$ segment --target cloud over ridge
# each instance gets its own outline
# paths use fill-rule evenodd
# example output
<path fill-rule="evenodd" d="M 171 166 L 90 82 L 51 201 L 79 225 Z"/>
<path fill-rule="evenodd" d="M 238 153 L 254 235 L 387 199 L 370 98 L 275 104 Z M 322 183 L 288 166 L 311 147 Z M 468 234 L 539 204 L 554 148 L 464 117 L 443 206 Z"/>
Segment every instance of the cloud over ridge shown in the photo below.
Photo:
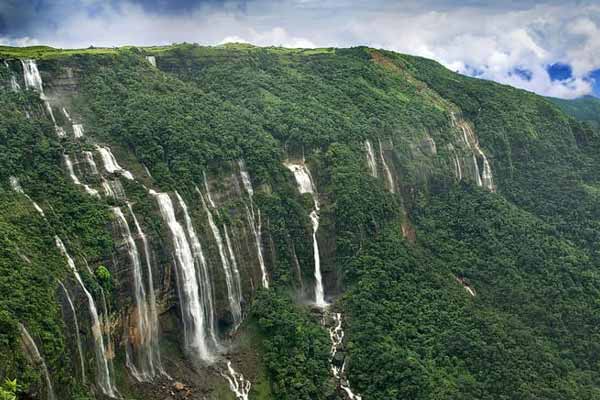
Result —
<path fill-rule="evenodd" d="M 594 0 L 496 2 L 493 6 L 482 0 L 411 0 L 405 1 L 367 0 L 177 0 L 173 1 L 153 0 L 106 1 L 94 0 L 8 0 L 0 3 L 0 43 L 14 45 L 47 44 L 58 47 L 71 47 L 167 44 L 184 41 L 210 45 L 234 41 L 247 42 L 263 46 L 316 47 L 368 45 L 431 58 L 460 73 L 497 81 L 550 96 L 572 98 L 593 93 L 600 95 L 599 73 L 600 63 L 600 3 Z M 551 66 L 558 63 L 570 66 L 570 76 L 552 77 Z"/>

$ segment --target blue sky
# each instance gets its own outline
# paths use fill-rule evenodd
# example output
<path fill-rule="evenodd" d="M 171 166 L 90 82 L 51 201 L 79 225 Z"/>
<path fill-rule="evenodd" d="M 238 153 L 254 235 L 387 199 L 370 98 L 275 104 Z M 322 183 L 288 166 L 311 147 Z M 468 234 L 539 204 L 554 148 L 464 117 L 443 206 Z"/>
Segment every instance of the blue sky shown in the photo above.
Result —
<path fill-rule="evenodd" d="M 185 41 L 213 45 L 231 41 L 242 41 L 264 46 L 310 47 L 367 45 L 435 59 L 455 71 L 516 86 L 545 95 L 568 98 L 591 94 L 600 97 L 600 0 L 512 0 L 496 1 L 472 0 L 168 0 L 0 0 L 0 44 L 18 45 L 45 44 L 60 47 L 71 47 L 166 44 Z"/>

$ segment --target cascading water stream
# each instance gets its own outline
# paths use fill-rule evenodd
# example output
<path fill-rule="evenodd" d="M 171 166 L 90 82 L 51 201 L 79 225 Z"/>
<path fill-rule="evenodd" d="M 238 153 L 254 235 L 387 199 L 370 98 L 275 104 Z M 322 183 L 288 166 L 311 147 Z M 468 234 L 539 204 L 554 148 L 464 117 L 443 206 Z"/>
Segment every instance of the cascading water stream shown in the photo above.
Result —
<path fill-rule="evenodd" d="M 158 314 L 156 306 L 156 297 L 154 287 L 152 267 L 149 245 L 147 238 L 141 227 L 130 203 L 128 201 L 127 205 L 136 228 L 138 238 L 142 241 L 145 261 L 147 267 L 148 291 L 149 318 L 148 322 L 149 328 L 148 346 L 150 351 L 151 357 L 156 367 L 161 373 L 165 374 L 162 364 L 159 346 L 159 327 Z"/>
<path fill-rule="evenodd" d="M 26 88 L 30 88 L 38 92 L 54 125 L 56 133 L 60 137 L 64 137 L 65 133 L 63 128 L 58 126 L 51 106 L 47 98 L 44 93 L 42 79 L 38 69 L 36 61 L 31 59 L 27 59 L 25 60 L 21 60 Z"/>
<path fill-rule="evenodd" d="M 10 74 L 10 82 L 11 90 L 14 92 L 19 92 L 21 88 L 15 76 L 6 60 L 4 60 L 4 64 Z"/>
<path fill-rule="evenodd" d="M 156 59 L 155 56 L 146 56 L 146 59 L 152 66 L 156 68 L 157 67 L 156 63 Z"/>
<path fill-rule="evenodd" d="M 92 321 L 92 333 L 94 340 L 94 344 L 96 356 L 97 384 L 105 395 L 113 398 L 117 398 L 117 391 L 114 385 L 106 355 L 106 349 L 102 332 L 100 320 L 94 300 L 92 296 L 85 286 L 81 278 L 73 260 L 67 251 L 61 239 L 55 235 L 55 242 L 63 256 L 67 259 L 67 263 L 84 293 L 88 301 L 88 307 Z"/>
<path fill-rule="evenodd" d="M 226 254 L 222 236 L 215 222 L 211 211 L 207 205 L 203 195 L 197 187 L 196 190 L 200 196 L 204 211 L 206 212 L 210 228 L 218 248 L 219 254 L 225 275 L 228 299 L 233 320 L 234 328 L 236 330 L 242 320 L 241 303 L 241 293 L 235 289 L 241 286 L 234 282 L 235 277 L 231 267 L 230 262 Z M 209 192 L 207 189 L 207 197 L 213 207 L 214 205 Z M 205 179 L 205 188 L 208 189 L 208 186 Z"/>
<path fill-rule="evenodd" d="M 97 165 L 96 165 L 92 152 L 88 151 L 83 151 L 84 158 L 89 168 L 91 174 L 93 175 L 97 175 L 98 173 Z"/>
<path fill-rule="evenodd" d="M 313 231 L 313 252 L 315 268 L 314 274 L 315 278 L 315 303 L 317 306 L 322 308 L 328 305 L 324 297 L 324 291 L 320 263 L 320 256 L 317 237 L 317 233 L 319 226 L 319 206 L 317 192 L 309 170 L 304 164 L 285 163 L 284 165 L 293 173 L 300 193 L 302 194 L 309 193 L 313 197 L 314 208 L 309 215 L 312 223 Z"/>
<path fill-rule="evenodd" d="M 21 339 L 22 343 L 26 351 L 26 353 L 31 363 L 40 368 L 46 382 L 48 400 L 54 400 L 56 399 L 47 366 L 36 345 L 35 342 L 25 327 L 25 326 L 18 322 L 19 331 L 20 329 Z"/>
<path fill-rule="evenodd" d="M 332 345 L 330 352 L 330 361 L 332 373 L 339 386 L 347 396 L 347 400 L 362 400 L 361 396 L 354 393 L 352 391 L 349 383 L 345 376 L 345 360 L 340 369 L 335 363 L 336 355 L 343 343 L 344 335 L 342 324 L 343 319 L 341 313 L 333 313 L 332 317 L 333 321 L 333 325 L 329 329 L 329 334 Z"/>
<path fill-rule="evenodd" d="M 366 139 L 364 143 L 365 148 L 367 156 L 367 161 L 371 176 L 377 178 L 378 176 L 377 164 L 374 153 L 374 149 L 372 144 L 370 140 Z"/>
<path fill-rule="evenodd" d="M 63 155 L 66 168 L 73 183 L 79 186 L 83 186 L 86 192 L 92 196 L 99 197 L 98 191 L 90 187 L 86 184 L 82 184 L 81 182 L 75 173 L 74 169 L 73 164 L 68 154 Z"/>
<path fill-rule="evenodd" d="M 58 280 L 58 282 L 64 293 L 72 313 L 75 329 L 75 334 L 77 347 L 80 360 L 80 365 L 82 376 L 82 381 L 85 385 L 86 381 L 86 375 L 85 370 L 84 355 L 81 341 L 80 332 L 77 314 L 75 309 L 74 304 L 68 291 L 62 282 Z"/>
<path fill-rule="evenodd" d="M 128 341 L 126 348 L 126 364 L 135 378 L 139 381 L 151 381 L 156 374 L 152 349 L 151 346 L 151 338 L 150 317 L 148 308 L 148 301 L 143 281 L 142 264 L 138 249 L 126 219 L 120 208 L 114 206 L 113 210 L 119 230 L 124 241 L 132 267 L 135 304 L 135 314 L 134 321 L 135 327 L 129 326 L 129 332 L 127 333 Z"/>
<path fill-rule="evenodd" d="M 222 376 L 228 381 L 231 391 L 235 394 L 237 400 L 248 400 L 251 387 L 251 382 L 245 379 L 243 375 L 237 372 L 233 369 L 231 361 L 227 360 L 227 368 L 225 372 L 221 372 Z"/>
<path fill-rule="evenodd" d="M 208 268 L 205 256 L 198 237 L 193 225 L 192 220 L 189 214 L 187 206 L 182 197 L 176 192 L 179 204 L 184 214 L 185 224 L 191 243 L 191 248 L 196 264 L 196 269 L 200 292 L 201 303 L 203 307 L 205 319 L 205 325 L 207 330 L 207 334 L 210 339 L 212 347 L 217 350 L 220 350 L 220 345 L 217 336 L 217 330 L 215 324 L 215 316 L 213 294 L 213 287 Z"/>
<path fill-rule="evenodd" d="M 75 139 L 76 138 L 82 138 L 84 135 L 84 129 L 82 124 L 72 124 L 72 127 Z"/>
<path fill-rule="evenodd" d="M 225 236 L 225 240 L 230 260 L 231 264 L 230 263 L 234 277 L 235 290 L 238 295 L 241 304 L 242 293 L 241 284 L 241 278 L 237 262 L 233 245 L 228 231 L 228 228 L 224 223 L 223 228 Z"/>
<path fill-rule="evenodd" d="M 389 190 L 391 193 L 395 193 L 395 186 L 393 176 L 385 158 L 383 148 L 381 141 L 381 140 L 378 139 L 379 149 L 379 153 L 381 161 L 385 174 Z"/>
<path fill-rule="evenodd" d="M 98 151 L 102 158 L 105 170 L 110 174 L 119 174 L 129 180 L 134 180 L 133 175 L 128 171 L 122 168 L 118 163 L 116 159 L 109 148 L 105 146 L 96 146 L 97 151 Z"/>
<path fill-rule="evenodd" d="M 245 166 L 245 162 L 239 159 L 238 163 L 243 184 L 246 191 L 250 199 L 250 207 L 246 206 L 246 213 L 249 225 L 251 227 L 253 235 L 254 236 L 257 249 L 257 254 L 262 276 L 262 286 L 265 288 L 269 288 L 268 276 L 264 260 L 262 246 L 262 229 L 260 209 L 256 208 L 256 216 L 254 211 L 255 207 L 253 201 L 254 192 L 249 174 Z"/>
<path fill-rule="evenodd" d="M 36 210 L 41 216 L 45 218 L 45 214 L 42 208 L 34 201 L 33 201 L 29 195 L 25 193 L 20 184 L 17 178 L 13 176 L 12 175 L 9 179 L 12 190 L 16 192 L 24 195 L 32 204 Z"/>
<path fill-rule="evenodd" d="M 463 133 L 462 138 L 464 142 L 473 155 L 472 156 L 473 167 L 475 172 L 475 178 L 477 185 L 483 187 L 492 192 L 496 191 L 495 190 L 491 168 L 490 164 L 485 154 L 481 149 L 477 138 L 475 134 L 469 125 L 469 124 L 462 120 L 457 124 Z M 483 169 L 481 172 L 478 164 L 477 157 L 481 158 L 483 162 Z M 456 121 L 454 114 L 451 114 L 452 121 Z M 453 122 L 453 126 L 455 126 L 457 122 Z"/>
<path fill-rule="evenodd" d="M 172 236 L 177 268 L 178 288 L 182 318 L 184 326 L 184 337 L 186 348 L 194 355 L 205 361 L 213 361 L 213 356 L 209 348 L 206 332 L 204 309 L 200 301 L 199 288 L 192 251 L 183 228 L 176 218 L 173 204 L 168 194 L 151 191 L 157 200 L 161 214 L 168 226 Z"/>

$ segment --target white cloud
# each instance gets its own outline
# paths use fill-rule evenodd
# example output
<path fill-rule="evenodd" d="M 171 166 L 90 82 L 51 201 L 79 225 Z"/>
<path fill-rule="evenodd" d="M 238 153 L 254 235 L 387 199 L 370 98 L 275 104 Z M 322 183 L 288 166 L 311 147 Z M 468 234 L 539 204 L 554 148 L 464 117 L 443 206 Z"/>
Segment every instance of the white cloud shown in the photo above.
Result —
<path fill-rule="evenodd" d="M 368 45 L 432 58 L 452 69 L 465 73 L 477 72 L 479 76 L 534 91 L 541 94 L 562 97 L 574 97 L 592 92 L 591 85 L 584 78 L 589 72 L 600 67 L 600 5 L 594 4 L 595 0 L 579 1 L 576 5 L 550 0 L 542 1 L 521 1 L 518 5 L 499 2 L 490 7 L 457 0 L 411 0 L 400 2 L 381 0 L 284 0 L 280 1 L 256 0 L 247 2 L 243 11 L 230 0 L 222 7 L 202 6 L 184 15 L 150 14 L 137 4 L 122 2 L 117 9 L 105 4 L 91 17 L 82 6 L 66 14 L 55 27 L 40 28 L 35 36 L 11 42 L 19 45 L 41 42 L 60 47 L 112 46 L 129 44 L 140 45 L 165 44 L 184 41 L 205 44 L 218 44 L 228 42 L 247 42 L 262 46 L 313 47 Z M 572 64 L 574 77 L 567 82 L 551 81 L 546 72 L 546 66 L 556 62 Z M 516 66 L 531 73 L 530 81 L 513 72 Z M 96 0 L 84 0 L 97 6 Z"/>

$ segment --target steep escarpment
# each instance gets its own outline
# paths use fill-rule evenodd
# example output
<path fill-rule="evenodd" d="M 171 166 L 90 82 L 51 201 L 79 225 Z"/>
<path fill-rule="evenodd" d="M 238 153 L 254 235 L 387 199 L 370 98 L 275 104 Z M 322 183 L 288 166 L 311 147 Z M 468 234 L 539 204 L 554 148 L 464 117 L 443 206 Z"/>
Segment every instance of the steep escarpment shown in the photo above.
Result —
<path fill-rule="evenodd" d="M 0 189 L 2 241 L 0 291 L 9 294 L 0 301 L 1 375 L 19 382 L 23 394 L 33 398 L 370 399 L 496 398 L 515 395 L 534 398 L 593 398 L 597 393 L 594 339 L 598 334 L 596 304 L 600 283 L 594 272 L 598 222 L 597 139 L 589 128 L 568 117 L 544 98 L 514 89 L 457 75 L 430 61 L 367 48 L 294 50 L 236 45 L 212 48 L 180 45 L 167 47 L 65 51 L 42 48 L 5 50 L 0 68 L 2 116 L 0 123 Z"/>

